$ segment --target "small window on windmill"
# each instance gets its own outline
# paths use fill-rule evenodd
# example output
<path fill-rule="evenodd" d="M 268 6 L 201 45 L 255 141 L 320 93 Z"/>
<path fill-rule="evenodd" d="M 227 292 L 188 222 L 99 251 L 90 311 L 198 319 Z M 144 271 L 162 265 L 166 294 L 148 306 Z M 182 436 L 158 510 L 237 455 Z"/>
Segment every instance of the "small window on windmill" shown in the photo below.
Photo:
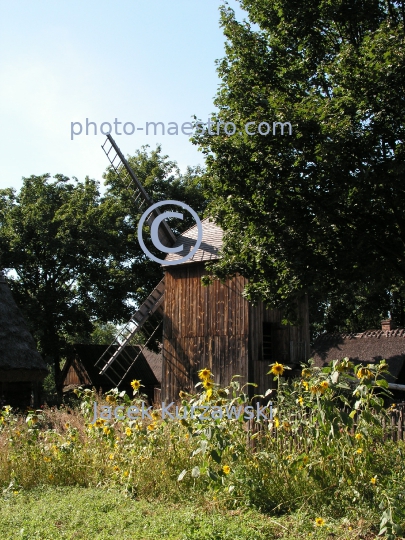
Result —
<path fill-rule="evenodd" d="M 269 362 L 273 360 L 273 341 L 272 336 L 273 332 L 272 331 L 273 327 L 272 323 L 267 322 L 263 322 L 263 349 L 262 360 Z"/>

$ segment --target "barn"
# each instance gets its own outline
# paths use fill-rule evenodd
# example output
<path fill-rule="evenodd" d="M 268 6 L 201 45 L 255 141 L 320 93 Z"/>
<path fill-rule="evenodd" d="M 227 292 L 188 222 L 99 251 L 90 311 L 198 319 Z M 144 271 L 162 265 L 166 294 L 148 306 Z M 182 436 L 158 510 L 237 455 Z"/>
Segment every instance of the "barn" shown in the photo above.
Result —
<path fill-rule="evenodd" d="M 94 388 L 98 391 L 107 392 L 116 386 L 107 378 L 100 375 L 99 370 L 95 366 L 96 361 L 104 352 L 107 346 L 94 344 L 75 344 L 63 367 L 61 375 L 63 383 L 63 389 L 64 393 L 68 392 L 80 386 L 90 388 Z M 135 379 L 140 380 L 142 385 L 141 391 L 148 396 L 150 402 L 160 399 L 160 392 L 162 365 L 162 355 L 147 348 L 142 348 L 138 345 L 126 346 L 126 354 L 132 359 L 136 358 L 126 376 L 120 386 L 120 390 L 125 390 L 130 397 L 133 393 L 130 382 Z"/>

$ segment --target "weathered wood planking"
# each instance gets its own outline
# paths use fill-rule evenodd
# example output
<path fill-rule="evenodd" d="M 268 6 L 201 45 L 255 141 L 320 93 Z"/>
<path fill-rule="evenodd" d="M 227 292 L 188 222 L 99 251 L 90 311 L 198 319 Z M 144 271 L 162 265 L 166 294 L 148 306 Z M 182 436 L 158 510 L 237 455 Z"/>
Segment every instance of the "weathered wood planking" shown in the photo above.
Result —
<path fill-rule="evenodd" d="M 165 300 L 163 324 L 163 365 L 162 398 L 166 400 L 176 400 L 180 390 L 193 391 L 195 385 L 198 381 L 197 371 L 206 366 L 213 372 L 216 383 L 227 386 L 234 375 L 241 375 L 240 383 L 255 382 L 259 386 L 251 393 L 262 393 L 272 385 L 272 377 L 267 374 L 269 362 L 263 360 L 263 321 L 272 323 L 273 350 L 274 360 L 284 363 L 290 363 L 292 353 L 296 354 L 304 345 L 306 358 L 309 350 L 308 300 L 304 297 L 299 303 L 299 311 L 303 323 L 297 327 L 281 325 L 282 315 L 280 311 L 265 308 L 262 303 L 256 306 L 251 305 L 242 295 L 247 280 L 241 276 L 237 276 L 223 283 L 216 281 L 206 287 L 202 285 L 201 278 L 204 274 L 204 263 L 194 263 L 167 268 L 165 276 Z"/>

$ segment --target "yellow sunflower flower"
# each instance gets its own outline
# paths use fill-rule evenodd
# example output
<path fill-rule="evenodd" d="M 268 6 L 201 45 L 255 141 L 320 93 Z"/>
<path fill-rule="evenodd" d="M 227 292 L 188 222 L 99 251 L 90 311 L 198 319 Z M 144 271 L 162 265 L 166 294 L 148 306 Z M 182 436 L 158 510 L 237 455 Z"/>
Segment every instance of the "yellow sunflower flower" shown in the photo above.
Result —
<path fill-rule="evenodd" d="M 370 481 L 373 485 L 375 485 L 377 481 L 376 477 L 372 477 Z"/>
<path fill-rule="evenodd" d="M 139 389 L 141 385 L 140 382 L 140 380 L 138 380 L 134 379 L 130 384 L 134 391 L 140 390 Z"/>
<path fill-rule="evenodd" d="M 224 473 L 225 474 L 229 474 L 231 470 L 231 469 L 228 465 L 224 465 L 222 468 L 222 469 Z"/>
<path fill-rule="evenodd" d="M 356 375 L 358 379 L 371 379 L 372 377 L 372 372 L 368 369 L 363 367 L 358 370 Z"/>
<path fill-rule="evenodd" d="M 326 381 L 322 381 L 320 384 L 320 389 L 321 393 L 324 393 L 329 387 L 329 383 Z"/>
<path fill-rule="evenodd" d="M 128 437 L 132 435 L 132 429 L 130 427 L 126 427 L 125 432 Z"/>
<path fill-rule="evenodd" d="M 323 518 L 319 517 L 315 519 L 315 522 L 316 526 L 320 527 L 324 525 L 325 524 L 325 520 Z"/>
<path fill-rule="evenodd" d="M 363 436 L 359 433 L 356 433 L 355 438 L 355 439 L 360 440 L 362 437 Z"/>
<path fill-rule="evenodd" d="M 307 368 L 306 368 L 302 370 L 301 376 L 304 378 L 310 378 L 311 376 L 311 370 Z"/>
<path fill-rule="evenodd" d="M 302 405 L 303 407 L 304 401 L 304 400 L 302 396 L 300 396 L 297 401 L 301 407 Z"/>
<path fill-rule="evenodd" d="M 275 363 L 271 365 L 271 368 L 269 373 L 271 373 L 275 376 L 279 376 L 283 375 L 285 369 L 283 365 L 277 362 L 275 362 Z"/>
<path fill-rule="evenodd" d="M 213 376 L 211 372 L 208 368 L 204 368 L 198 372 L 198 377 L 199 375 L 200 380 L 205 381 L 209 379 Z"/>

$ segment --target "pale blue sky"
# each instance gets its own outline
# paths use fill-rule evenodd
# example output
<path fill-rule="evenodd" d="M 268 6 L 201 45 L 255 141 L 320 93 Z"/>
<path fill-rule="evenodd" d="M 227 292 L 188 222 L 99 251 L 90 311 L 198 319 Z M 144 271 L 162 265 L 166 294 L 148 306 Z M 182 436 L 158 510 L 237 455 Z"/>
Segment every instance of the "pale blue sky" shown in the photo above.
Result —
<path fill-rule="evenodd" d="M 137 126 L 144 126 L 146 121 L 187 123 L 193 114 L 205 120 L 214 109 L 213 102 L 219 81 L 214 60 L 224 56 L 224 37 L 219 26 L 219 8 L 222 0 L 141 0 L 57 0 L 0 0 L 0 188 L 21 186 L 21 178 L 32 174 L 59 173 L 84 179 L 86 175 L 99 180 L 108 163 L 100 147 L 105 139 L 104 135 L 83 135 L 70 139 L 70 125 L 72 121 L 84 122 L 86 117 L 100 125 L 104 121 L 132 122 Z M 172 136 L 154 136 L 140 131 L 132 135 L 115 137 L 125 156 L 146 143 L 154 148 L 157 142 L 162 143 L 163 151 L 184 170 L 187 165 L 203 164 L 203 157 L 184 135 Z M 245 16 L 236 0 L 228 0 L 240 20 Z"/>

